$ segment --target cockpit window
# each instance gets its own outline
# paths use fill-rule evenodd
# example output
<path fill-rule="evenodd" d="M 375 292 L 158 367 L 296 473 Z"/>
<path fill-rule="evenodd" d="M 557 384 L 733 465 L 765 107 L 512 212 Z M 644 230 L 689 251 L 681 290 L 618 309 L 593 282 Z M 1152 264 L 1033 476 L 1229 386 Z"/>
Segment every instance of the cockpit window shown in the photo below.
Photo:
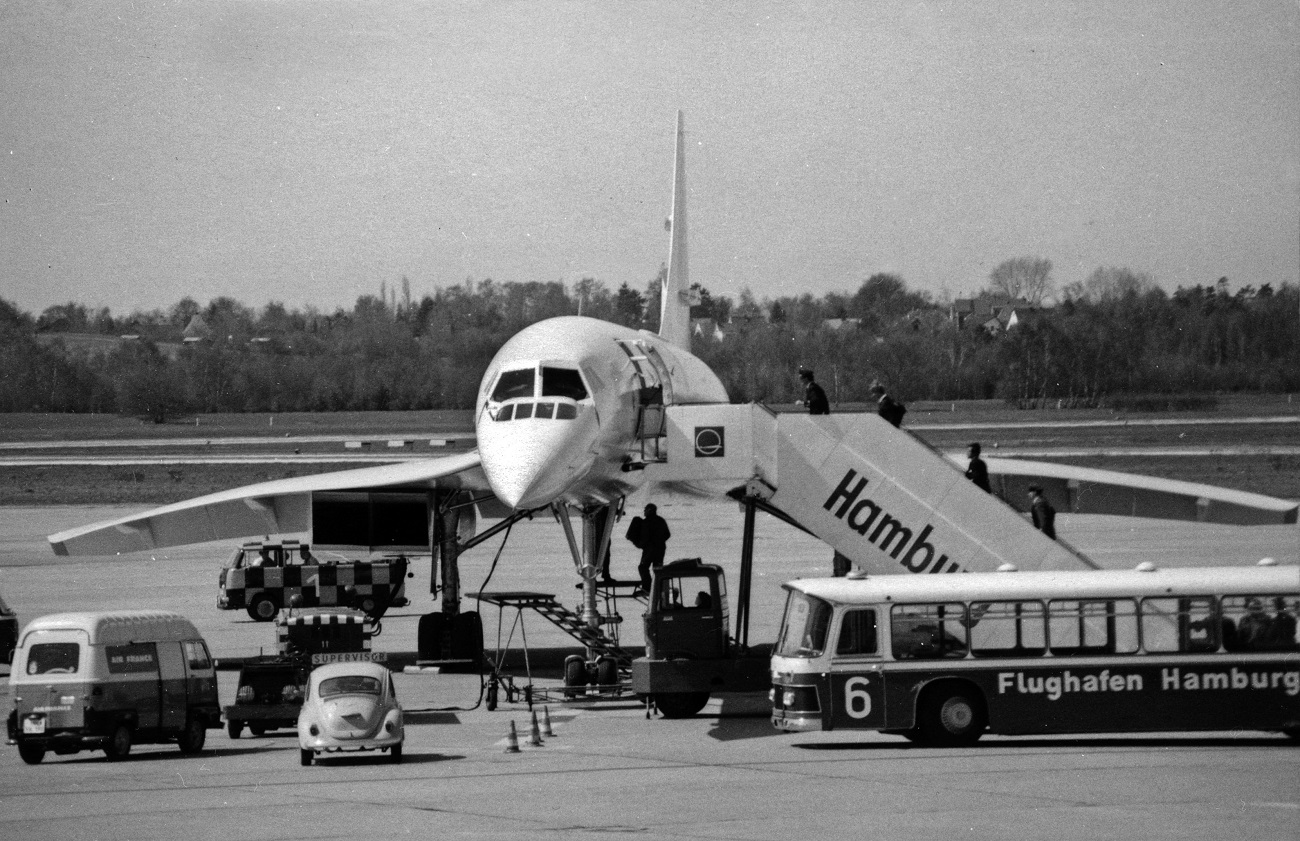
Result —
<path fill-rule="evenodd" d="M 586 398 L 588 394 L 578 370 L 568 368 L 542 367 L 542 397 L 565 397 L 578 401 Z"/>
<path fill-rule="evenodd" d="M 535 372 L 533 368 L 504 371 L 499 378 L 491 396 L 492 400 L 498 402 L 514 398 L 534 396 L 534 382 Z"/>

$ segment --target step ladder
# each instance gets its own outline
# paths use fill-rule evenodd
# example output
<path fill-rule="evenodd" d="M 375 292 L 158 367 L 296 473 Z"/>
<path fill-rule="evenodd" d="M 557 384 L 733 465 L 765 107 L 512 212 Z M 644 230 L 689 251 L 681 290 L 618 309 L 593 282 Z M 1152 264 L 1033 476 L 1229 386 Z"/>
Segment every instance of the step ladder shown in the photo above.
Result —
<path fill-rule="evenodd" d="M 598 657 L 607 656 L 613 657 L 621 670 L 630 668 L 633 657 L 601 630 L 588 626 L 579 615 L 557 602 L 553 594 L 522 591 L 506 592 L 479 592 L 473 596 L 481 603 L 493 604 L 500 608 L 512 607 L 518 610 L 533 609 L 582 644 Z"/>

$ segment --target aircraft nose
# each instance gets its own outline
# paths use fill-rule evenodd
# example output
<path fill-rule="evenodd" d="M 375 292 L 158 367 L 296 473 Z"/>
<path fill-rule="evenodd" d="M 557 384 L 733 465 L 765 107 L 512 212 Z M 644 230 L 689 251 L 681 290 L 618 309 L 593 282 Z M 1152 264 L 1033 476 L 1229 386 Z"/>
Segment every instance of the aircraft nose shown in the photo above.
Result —
<path fill-rule="evenodd" d="M 549 504 L 580 480 L 592 464 L 596 427 L 590 407 L 577 418 L 563 420 L 534 418 L 494 421 L 485 415 L 477 433 L 482 468 L 494 493 L 502 502 L 516 509 L 534 508 Z"/>

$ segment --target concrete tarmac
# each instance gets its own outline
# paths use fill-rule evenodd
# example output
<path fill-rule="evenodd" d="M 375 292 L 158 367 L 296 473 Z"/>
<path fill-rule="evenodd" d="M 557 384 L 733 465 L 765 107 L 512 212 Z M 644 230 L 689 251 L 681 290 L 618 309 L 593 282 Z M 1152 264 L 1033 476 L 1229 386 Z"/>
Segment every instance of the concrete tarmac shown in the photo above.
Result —
<path fill-rule="evenodd" d="M 377 837 L 519 838 L 627 836 L 670 839 L 929 838 L 1300 838 L 1300 750 L 1286 737 L 1261 733 L 1126 735 L 1075 738 L 987 737 L 972 749 L 920 749 L 900 738 L 865 732 L 779 734 L 767 722 L 765 697 L 718 698 L 692 720 L 649 719 L 636 699 L 561 701 L 553 667 L 558 654 L 577 647 L 539 616 L 483 611 L 487 647 L 513 651 L 508 669 L 517 688 L 531 682 L 521 660 L 523 636 L 536 656 L 531 683 L 543 694 L 555 734 L 539 747 L 526 745 L 532 712 L 518 695 L 490 713 L 481 702 L 478 675 L 399 673 L 398 694 L 408 712 L 406 754 L 400 767 L 376 757 L 330 759 L 302 769 L 292 731 L 234 740 L 213 729 L 204 754 L 186 758 L 173 746 L 137 746 L 126 762 L 108 763 L 100 752 L 48 758 L 39 766 L 24 766 L 13 747 L 0 748 L 0 839 L 285 839 Z M 149 607 L 177 610 L 193 619 L 219 658 L 240 658 L 274 646 L 272 627 L 215 607 L 217 572 L 232 546 L 215 544 L 119 558 L 54 558 L 43 537 L 58 530 L 127 513 L 127 509 L 0 508 L 0 592 L 23 620 L 57 611 Z M 1268 555 L 1285 564 L 1300 562 L 1300 543 L 1295 526 L 1243 528 L 1061 515 L 1060 533 L 1104 566 L 1246 564 Z M 576 605 L 575 577 L 558 525 L 539 518 L 467 554 L 461 566 L 466 590 L 536 590 Z M 751 642 L 769 642 L 776 633 L 786 579 L 829 574 L 831 553 L 824 545 L 770 518 L 758 518 Z M 669 558 L 697 556 L 723 564 L 734 594 L 742 516 L 731 502 L 656 498 L 673 531 Z M 413 652 L 417 617 L 433 608 L 426 561 L 407 584 L 414 604 L 388 616 L 374 647 L 400 658 Z M 624 646 L 641 646 L 640 605 L 619 600 Z M 633 577 L 635 552 L 617 532 L 613 568 L 617 577 Z M 220 672 L 223 703 L 231 702 L 235 672 Z M 521 753 L 504 752 L 511 720 L 519 733 Z"/>

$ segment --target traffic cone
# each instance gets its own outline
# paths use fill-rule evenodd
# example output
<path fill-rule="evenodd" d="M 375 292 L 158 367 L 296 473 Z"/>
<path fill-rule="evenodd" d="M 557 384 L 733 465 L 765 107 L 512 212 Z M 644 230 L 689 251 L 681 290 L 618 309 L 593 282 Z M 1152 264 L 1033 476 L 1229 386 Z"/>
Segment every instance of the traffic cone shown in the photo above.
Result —
<path fill-rule="evenodd" d="M 548 738 L 554 738 L 555 734 L 552 729 L 548 706 L 544 706 L 542 728 L 542 735 Z"/>
<path fill-rule="evenodd" d="M 505 749 L 505 753 L 516 753 L 521 752 L 519 746 L 516 728 L 513 720 L 511 720 L 509 733 L 507 739 L 507 745 Z"/>
<path fill-rule="evenodd" d="M 537 716 L 534 709 L 531 718 L 531 726 L 530 735 L 527 743 L 533 747 L 539 747 L 544 744 L 541 738 Z"/>

